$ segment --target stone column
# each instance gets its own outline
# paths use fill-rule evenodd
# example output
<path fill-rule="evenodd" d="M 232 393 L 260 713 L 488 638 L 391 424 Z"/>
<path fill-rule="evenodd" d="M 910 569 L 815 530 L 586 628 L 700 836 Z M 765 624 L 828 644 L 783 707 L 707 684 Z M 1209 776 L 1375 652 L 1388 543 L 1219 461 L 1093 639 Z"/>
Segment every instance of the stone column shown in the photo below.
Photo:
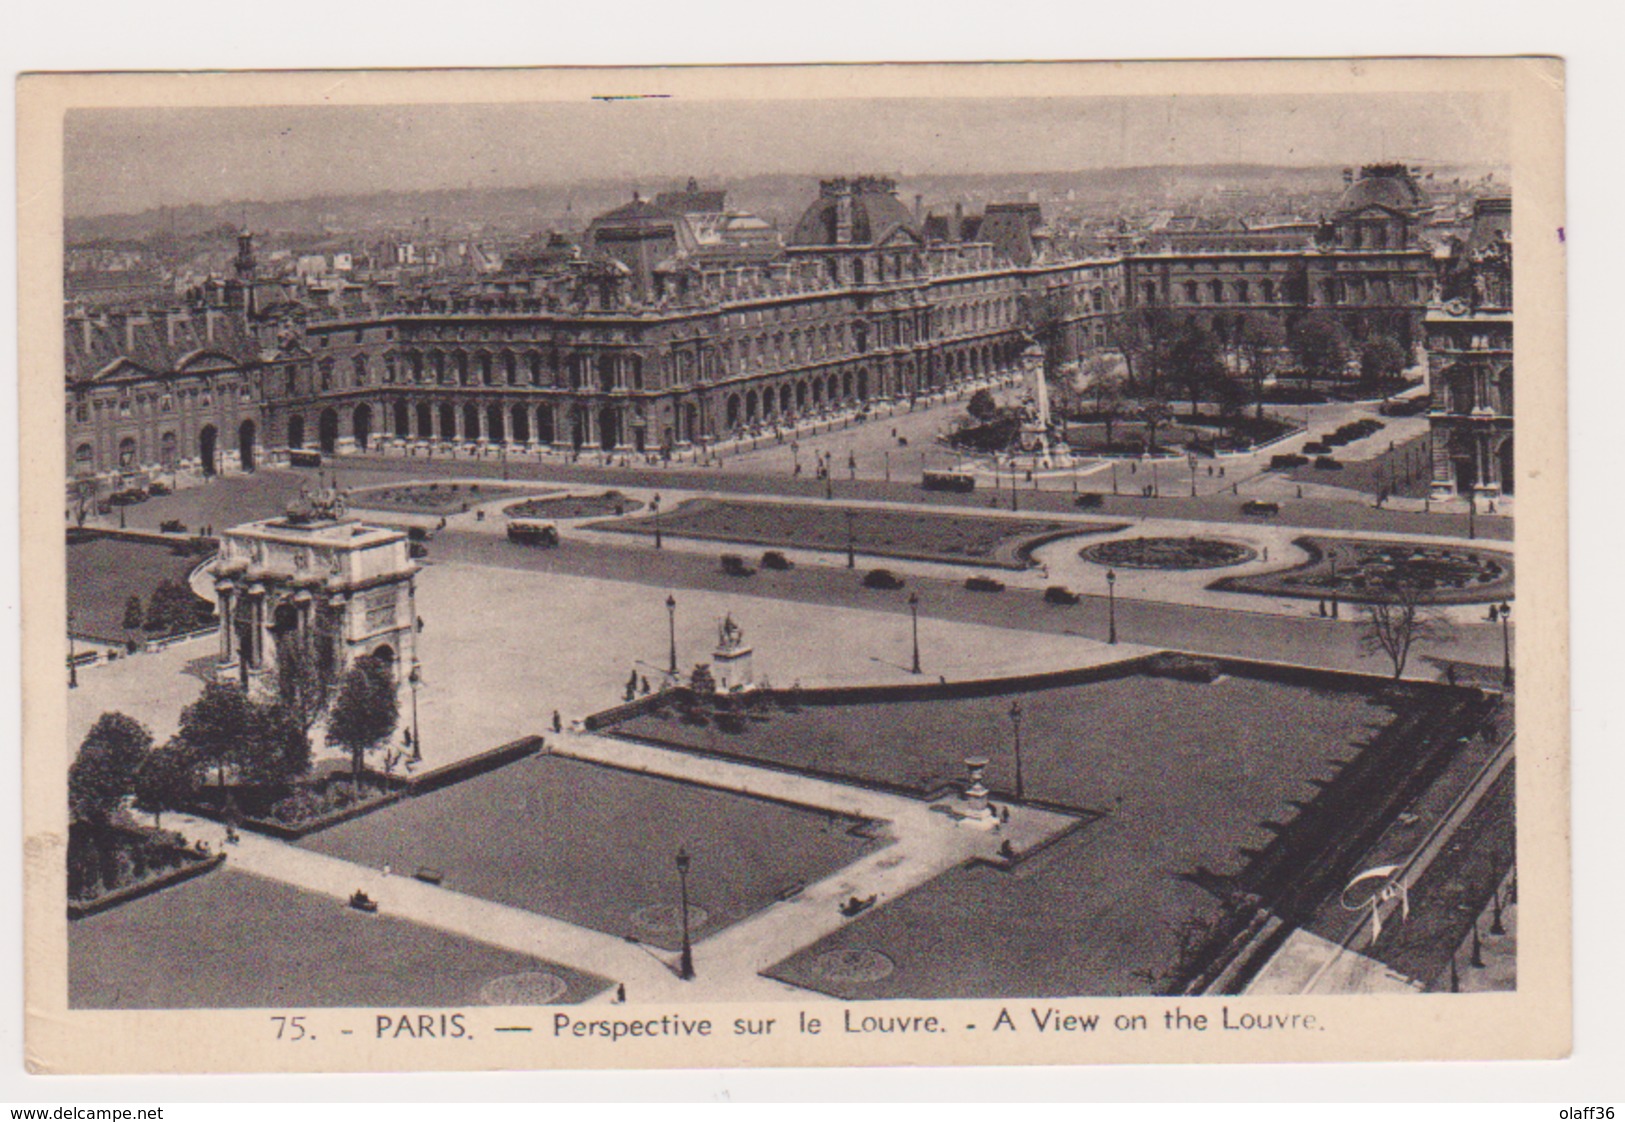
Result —
<path fill-rule="evenodd" d="M 220 661 L 222 669 L 231 667 L 235 661 L 235 620 L 236 598 L 235 586 L 226 582 L 221 582 L 216 586 L 221 624 L 221 652 Z"/>

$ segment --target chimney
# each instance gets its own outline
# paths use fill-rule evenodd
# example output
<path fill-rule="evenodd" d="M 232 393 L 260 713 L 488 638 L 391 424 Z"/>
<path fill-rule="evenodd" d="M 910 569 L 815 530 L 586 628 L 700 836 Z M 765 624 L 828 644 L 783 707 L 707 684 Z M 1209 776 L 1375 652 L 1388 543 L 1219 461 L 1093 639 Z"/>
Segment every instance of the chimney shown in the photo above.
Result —
<path fill-rule="evenodd" d="M 923 201 L 923 194 L 917 193 L 914 197 L 913 217 L 916 225 L 922 225 L 924 220 Z"/>
<path fill-rule="evenodd" d="M 964 207 L 962 202 L 955 202 L 952 223 L 949 235 L 949 241 L 957 243 L 963 240 Z"/>
<path fill-rule="evenodd" d="M 854 217 L 852 189 L 849 183 L 841 182 L 838 186 L 836 196 L 836 212 L 835 241 L 837 245 L 847 245 L 852 243 Z"/>
<path fill-rule="evenodd" d="M 215 309 L 211 307 L 205 311 L 205 330 L 206 340 L 211 343 L 214 341 L 216 321 L 220 313 Z"/>

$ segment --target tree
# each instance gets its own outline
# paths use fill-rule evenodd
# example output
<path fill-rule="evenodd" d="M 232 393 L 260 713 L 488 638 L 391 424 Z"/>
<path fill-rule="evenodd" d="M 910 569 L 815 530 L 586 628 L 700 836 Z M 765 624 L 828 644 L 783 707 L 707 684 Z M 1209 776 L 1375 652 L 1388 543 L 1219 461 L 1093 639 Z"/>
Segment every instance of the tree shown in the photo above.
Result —
<path fill-rule="evenodd" d="M 134 774 L 152 747 L 153 739 L 149 730 L 137 720 L 121 712 L 111 711 L 102 714 L 83 738 L 80 749 L 96 746 L 109 751 L 116 767 L 129 776 Z"/>
<path fill-rule="evenodd" d="M 206 684 L 200 697 L 181 712 L 179 735 L 201 763 L 213 764 L 217 770 L 217 786 L 224 788 L 226 763 L 235 761 L 240 747 L 250 737 L 257 714 L 244 689 L 238 683 L 217 679 Z"/>
<path fill-rule="evenodd" d="M 1158 395 L 1141 399 L 1136 410 L 1136 414 L 1146 427 L 1146 440 L 1145 445 L 1147 454 L 1153 454 L 1157 448 L 1156 437 L 1158 429 L 1172 418 L 1173 410 L 1168 401 Z"/>
<path fill-rule="evenodd" d="M 708 664 L 702 664 L 695 665 L 690 677 L 690 688 L 692 692 L 702 698 L 709 698 L 716 693 L 716 682 Z"/>
<path fill-rule="evenodd" d="M 1249 396 L 1247 389 L 1240 378 L 1226 375 L 1219 378 L 1216 387 L 1216 397 L 1221 419 L 1227 432 L 1234 434 L 1237 422 L 1244 412 Z"/>
<path fill-rule="evenodd" d="M 126 601 L 122 623 L 123 629 L 127 631 L 135 631 L 142 628 L 144 618 L 142 604 L 140 597 L 132 594 Z"/>
<path fill-rule="evenodd" d="M 1137 392 L 1159 394 L 1170 367 L 1172 350 L 1186 323 L 1186 317 L 1163 306 L 1154 305 L 1136 309 L 1120 320 L 1117 330 L 1117 343 L 1128 364 L 1131 384 Z"/>
<path fill-rule="evenodd" d="M 1386 655 L 1393 667 L 1393 676 L 1396 681 L 1402 676 L 1411 651 L 1419 643 L 1441 643 L 1451 641 L 1450 624 L 1440 612 L 1423 605 L 1417 588 L 1412 582 L 1400 582 L 1394 589 L 1394 600 L 1361 605 L 1360 647 L 1368 655 L 1380 652 Z"/>
<path fill-rule="evenodd" d="M 322 663 L 310 645 L 294 636 L 287 636 L 277 644 L 276 660 L 279 694 L 283 705 L 302 731 L 308 734 L 324 713 L 332 693 L 331 675 L 324 670 Z"/>
<path fill-rule="evenodd" d="M 1199 412 L 1199 405 L 1204 389 L 1217 383 L 1225 372 L 1217 341 L 1210 330 L 1196 321 L 1186 321 L 1169 351 L 1169 357 L 1172 376 L 1187 387 L 1193 415 Z"/>
<path fill-rule="evenodd" d="M 1064 289 L 1054 289 L 1023 299 L 1021 306 L 1021 325 L 1044 352 L 1044 376 L 1051 377 L 1059 369 L 1075 357 L 1071 352 L 1068 330 L 1069 320 L 1074 311 L 1072 296 Z"/>
<path fill-rule="evenodd" d="M 998 406 L 992 392 L 984 387 L 975 391 L 967 404 L 967 411 L 972 418 L 981 423 L 986 423 L 993 419 L 998 413 Z"/>
<path fill-rule="evenodd" d="M 1362 382 L 1369 385 L 1391 380 L 1400 376 L 1408 365 L 1408 358 L 1404 349 L 1394 337 L 1384 334 L 1378 334 L 1367 338 L 1360 350 L 1360 374 Z"/>
<path fill-rule="evenodd" d="M 1130 402 L 1126 390 L 1125 379 L 1118 372 L 1113 362 L 1104 356 L 1096 355 L 1091 358 L 1086 367 L 1087 385 L 1094 413 L 1100 417 L 1105 427 L 1106 444 L 1109 450 L 1114 440 L 1114 426 L 1127 410 Z"/>
<path fill-rule="evenodd" d="M 178 735 L 147 754 L 135 774 L 133 786 L 137 806 L 153 814 L 155 826 L 161 827 L 161 816 L 164 811 L 186 809 L 197 789 L 197 760 L 189 746 Z"/>
<path fill-rule="evenodd" d="M 1240 339 L 1240 348 L 1252 386 L 1256 417 L 1262 418 L 1264 403 L 1264 384 L 1276 370 L 1279 357 L 1287 345 L 1286 333 L 1279 320 L 1273 315 L 1254 313 L 1246 317 Z"/>
<path fill-rule="evenodd" d="M 307 729 L 289 707 L 279 700 L 255 706 L 252 734 L 244 743 L 239 755 L 239 764 L 246 782 L 266 787 L 285 788 L 310 772 L 312 751 Z"/>
<path fill-rule="evenodd" d="M 374 659 L 363 658 L 356 661 L 342 679 L 328 719 L 327 739 L 350 752 L 354 781 L 359 791 L 365 754 L 392 736 L 398 721 L 399 709 L 395 687 L 389 669 Z"/>
<path fill-rule="evenodd" d="M 71 820 L 99 833 L 107 828 L 112 817 L 133 787 L 133 775 L 126 762 L 105 744 L 87 742 L 80 749 L 68 773 L 69 808 Z"/>
<path fill-rule="evenodd" d="M 1348 343 L 1346 334 L 1340 322 L 1334 316 L 1322 312 L 1310 314 L 1298 323 L 1291 334 L 1291 347 L 1298 367 L 1308 380 L 1340 380 L 1346 375 L 1348 360 Z"/>

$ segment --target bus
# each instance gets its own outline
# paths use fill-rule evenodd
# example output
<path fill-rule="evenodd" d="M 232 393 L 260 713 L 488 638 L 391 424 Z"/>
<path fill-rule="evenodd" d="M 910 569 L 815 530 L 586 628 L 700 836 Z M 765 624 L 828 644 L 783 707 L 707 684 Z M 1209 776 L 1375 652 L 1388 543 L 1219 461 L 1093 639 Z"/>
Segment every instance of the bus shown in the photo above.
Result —
<path fill-rule="evenodd" d="M 928 470 L 923 473 L 922 488 L 929 491 L 944 491 L 960 493 L 969 493 L 975 490 L 976 478 L 969 473 L 954 471 Z"/>

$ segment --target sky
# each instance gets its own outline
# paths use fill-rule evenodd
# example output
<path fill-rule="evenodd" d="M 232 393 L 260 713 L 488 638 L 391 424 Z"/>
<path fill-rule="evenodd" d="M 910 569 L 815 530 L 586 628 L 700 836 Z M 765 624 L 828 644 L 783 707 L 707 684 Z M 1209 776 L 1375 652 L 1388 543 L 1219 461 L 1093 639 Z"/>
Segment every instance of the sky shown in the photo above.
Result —
<path fill-rule="evenodd" d="M 874 172 L 908 175 L 1082 170 L 1118 166 L 1242 163 L 1300 165 L 1355 164 L 1389 160 L 1480 166 L 1506 163 L 1508 141 L 1494 100 L 1478 95 L 1213 96 L 775 101 L 601 101 L 482 105 L 104 109 L 70 111 L 65 128 L 65 208 L 70 217 L 137 212 L 159 206 L 466 187 L 514 187 L 604 179 L 737 178 L 760 173 L 823 174 Z"/>

